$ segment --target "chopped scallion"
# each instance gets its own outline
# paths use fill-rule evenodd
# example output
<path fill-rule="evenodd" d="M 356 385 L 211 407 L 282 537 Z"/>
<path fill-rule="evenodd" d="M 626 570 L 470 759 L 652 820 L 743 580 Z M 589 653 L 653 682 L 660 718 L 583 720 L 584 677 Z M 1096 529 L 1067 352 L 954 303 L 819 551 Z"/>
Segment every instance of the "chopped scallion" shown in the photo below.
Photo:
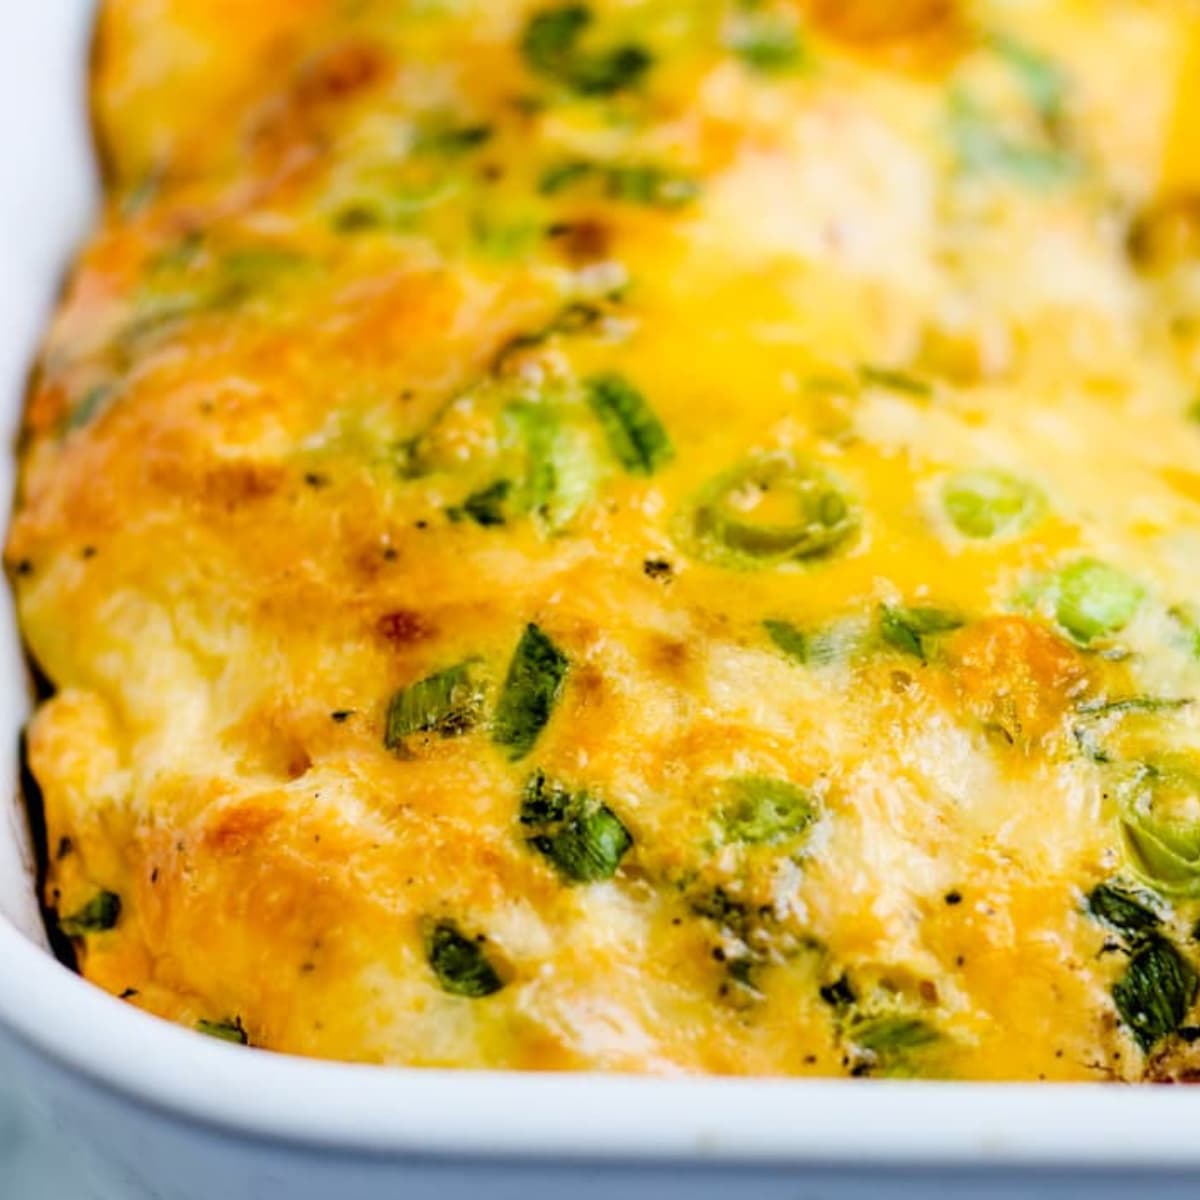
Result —
<path fill-rule="evenodd" d="M 512 483 L 507 480 L 499 480 L 471 494 L 463 501 L 462 505 L 449 508 L 446 512 L 452 520 L 457 522 L 468 518 L 483 527 L 503 526 L 506 522 L 505 503 L 512 489 Z"/>
<path fill-rule="evenodd" d="M 947 610 L 931 607 L 901 607 L 883 606 L 879 615 L 880 635 L 885 643 L 924 662 L 928 659 L 930 639 L 957 630 L 966 623 L 963 617 Z"/>
<path fill-rule="evenodd" d="M 197 1021 L 195 1027 L 198 1032 L 220 1040 L 245 1046 L 249 1044 L 249 1039 L 240 1017 L 236 1017 L 217 1021 L 202 1019 Z"/>
<path fill-rule="evenodd" d="M 746 776 L 729 780 L 724 787 L 725 799 L 720 811 L 720 821 L 725 840 L 736 843 L 776 845 L 788 841 L 795 841 L 807 832 L 818 817 L 817 805 L 809 792 L 787 781 L 755 776 Z"/>
<path fill-rule="evenodd" d="M 83 906 L 67 917 L 60 920 L 59 925 L 63 933 L 70 937 L 80 938 L 89 934 L 111 930 L 118 924 L 122 909 L 122 902 L 118 895 L 110 891 L 102 890 Z"/>
<path fill-rule="evenodd" d="M 1161 925 L 1161 920 L 1158 915 L 1126 890 L 1110 883 L 1098 884 L 1088 895 L 1086 902 L 1089 913 L 1098 920 L 1125 936 L 1136 940 Z"/>
<path fill-rule="evenodd" d="M 427 960 L 442 990 L 453 995 L 469 998 L 482 998 L 498 992 L 504 985 L 498 972 L 486 955 L 479 939 L 465 936 L 453 921 L 442 920 L 427 928 L 425 939 L 425 951 Z"/>
<path fill-rule="evenodd" d="M 465 733 L 477 724 L 482 713 L 483 689 L 478 673 L 476 660 L 468 660 L 429 676 L 395 693 L 388 708 L 384 743 L 389 750 L 399 750 L 410 735 L 425 733 L 435 733 L 447 739 Z"/>
<path fill-rule="evenodd" d="M 988 539 L 1014 534 L 1028 528 L 1044 509 L 1044 499 L 1039 489 L 1003 470 L 975 470 L 956 474 L 946 481 L 942 489 L 942 503 L 947 514 L 957 531 L 967 538 Z"/>
<path fill-rule="evenodd" d="M 1195 971 L 1174 946 L 1161 936 L 1151 934 L 1133 954 L 1121 979 L 1113 986 L 1112 994 L 1118 1013 L 1143 1051 L 1148 1052 L 1173 1033 L 1183 1024 L 1196 997 L 1197 979 Z"/>
<path fill-rule="evenodd" d="M 565 880 L 575 883 L 597 882 L 612 878 L 633 842 L 632 837 L 611 807 L 586 792 L 572 792 L 559 784 L 548 781 L 543 772 L 537 772 L 527 781 L 522 800 L 520 822 L 529 832 L 526 839 L 529 845 L 548 859 Z"/>
<path fill-rule="evenodd" d="M 552 80 L 579 94 L 587 96 L 608 96 L 635 86 L 654 63 L 652 56 L 638 44 L 626 43 L 597 51 L 586 51 L 579 45 L 594 19 L 591 9 L 583 3 L 568 3 L 546 8 L 533 14 L 525 26 L 521 42 L 521 51 L 529 67 L 539 75 Z"/>
<path fill-rule="evenodd" d="M 511 660 L 495 714 L 492 735 L 495 743 L 506 748 L 510 759 L 519 760 L 530 752 L 549 720 L 560 695 L 569 664 L 568 658 L 537 625 L 531 623 L 526 627 Z"/>
<path fill-rule="evenodd" d="M 1127 626 L 1136 614 L 1146 596 L 1144 588 L 1126 574 L 1107 564 L 1094 559 L 1087 558 L 1076 561 L 1059 571 L 1053 582 L 1056 599 L 1055 615 L 1060 625 L 1077 641 L 1084 644 L 1118 632 Z"/>
<path fill-rule="evenodd" d="M 858 518 L 845 491 L 831 476 L 819 468 L 782 454 L 761 455 L 709 481 L 680 522 L 680 536 L 694 555 L 714 565 L 733 568 L 757 569 L 828 555 L 848 540 L 858 528 Z"/>
<path fill-rule="evenodd" d="M 589 404 L 602 427 L 613 455 L 629 474 L 650 476 L 673 457 L 673 449 L 668 434 L 640 391 L 623 376 L 611 373 L 594 377 L 586 385 Z"/>

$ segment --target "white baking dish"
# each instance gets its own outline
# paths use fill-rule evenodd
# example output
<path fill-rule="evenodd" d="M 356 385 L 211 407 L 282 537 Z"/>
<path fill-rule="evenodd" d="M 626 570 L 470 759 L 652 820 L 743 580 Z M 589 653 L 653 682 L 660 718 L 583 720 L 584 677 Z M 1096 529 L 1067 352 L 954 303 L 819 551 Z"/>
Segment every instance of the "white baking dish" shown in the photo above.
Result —
<path fill-rule="evenodd" d="M 54 961 L 41 940 L 20 805 L 15 793 L 17 734 L 27 709 L 26 681 L 7 594 L 0 596 L 0 776 L 10 797 L 0 818 L 0 1036 L 28 1087 L 43 1096 L 67 1131 L 116 1164 L 130 1196 L 180 1200 L 377 1200 L 421 1196 L 549 1199 L 561 1197 L 750 1198 L 1041 1196 L 1127 1197 L 1152 1187 L 1155 1197 L 1194 1196 L 1200 1183 L 1200 1093 L 1187 1088 L 689 1080 L 403 1071 L 316 1063 L 232 1047 L 153 1020 L 93 989 Z M 8 1 L 0 6 L 0 412 L 9 433 L 15 427 L 26 368 L 62 266 L 85 225 L 93 194 L 82 87 L 89 4 L 82 0 Z M 7 453 L 0 455 L 0 494 L 8 497 L 13 474 Z"/>

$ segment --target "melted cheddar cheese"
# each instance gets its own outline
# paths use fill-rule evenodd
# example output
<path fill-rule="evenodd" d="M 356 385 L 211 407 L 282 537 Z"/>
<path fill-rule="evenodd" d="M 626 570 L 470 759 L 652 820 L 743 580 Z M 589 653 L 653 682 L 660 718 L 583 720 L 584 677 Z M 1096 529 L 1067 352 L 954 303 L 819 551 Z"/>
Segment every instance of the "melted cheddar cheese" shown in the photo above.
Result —
<path fill-rule="evenodd" d="M 8 564 L 29 649 L 48 686 L 27 738 L 48 832 L 45 896 L 88 979 L 148 1011 L 235 1041 L 305 1055 L 406 1065 L 1018 1079 L 1177 1078 L 1196 1072 L 1200 830 L 1200 16 L 1186 0 L 261 0 L 107 0 L 97 28 L 93 105 L 107 200 L 48 333 L 30 391 Z"/>

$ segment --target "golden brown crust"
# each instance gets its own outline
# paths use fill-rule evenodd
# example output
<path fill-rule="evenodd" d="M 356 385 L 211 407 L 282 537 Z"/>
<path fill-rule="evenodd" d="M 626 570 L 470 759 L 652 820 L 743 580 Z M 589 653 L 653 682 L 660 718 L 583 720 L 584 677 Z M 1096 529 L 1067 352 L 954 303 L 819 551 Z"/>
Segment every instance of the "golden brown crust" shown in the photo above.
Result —
<path fill-rule="evenodd" d="M 107 0 L 97 29 L 92 93 L 107 201 L 48 332 L 25 410 L 19 504 L 5 553 L 28 646 L 53 687 L 28 736 L 53 848 L 47 891 L 89 979 L 151 1013 L 276 1050 L 374 1062 L 573 1070 L 1045 1078 L 1184 1078 L 1191 1070 L 1198 882 L 1190 760 L 1200 751 L 1195 371 L 1200 346 L 1186 200 L 1191 18 L 1174 3 L 590 3 L 355 4 L 320 0 Z"/>

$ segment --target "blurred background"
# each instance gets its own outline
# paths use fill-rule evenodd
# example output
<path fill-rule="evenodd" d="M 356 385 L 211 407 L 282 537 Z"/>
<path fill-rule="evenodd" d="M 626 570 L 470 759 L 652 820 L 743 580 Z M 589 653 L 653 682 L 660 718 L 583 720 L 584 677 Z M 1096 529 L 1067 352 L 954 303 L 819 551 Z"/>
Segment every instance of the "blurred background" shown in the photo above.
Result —
<path fill-rule="evenodd" d="M 93 1164 L 79 1162 L 79 1150 L 70 1144 L 70 1140 L 57 1132 L 47 1114 L 41 1112 L 24 1091 L 15 1069 L 0 1049 L 0 1196 L 5 1200 L 124 1200 L 120 1192 L 104 1179 Z"/>

